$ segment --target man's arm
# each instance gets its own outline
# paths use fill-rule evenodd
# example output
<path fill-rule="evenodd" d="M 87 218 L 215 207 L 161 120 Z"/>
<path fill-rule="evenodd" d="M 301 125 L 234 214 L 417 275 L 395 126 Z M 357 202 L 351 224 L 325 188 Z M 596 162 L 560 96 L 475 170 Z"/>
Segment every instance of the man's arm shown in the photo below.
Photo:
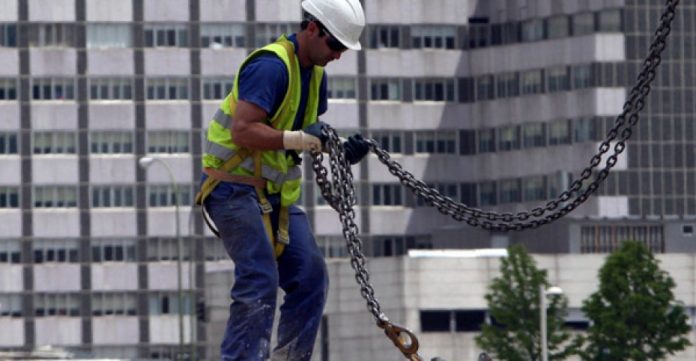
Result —
<path fill-rule="evenodd" d="M 275 150 L 284 149 L 283 142 L 283 132 L 275 129 L 264 123 L 268 115 L 262 108 L 252 103 L 240 99 L 237 105 L 233 122 L 232 132 L 233 142 L 240 146 L 255 150 Z"/>

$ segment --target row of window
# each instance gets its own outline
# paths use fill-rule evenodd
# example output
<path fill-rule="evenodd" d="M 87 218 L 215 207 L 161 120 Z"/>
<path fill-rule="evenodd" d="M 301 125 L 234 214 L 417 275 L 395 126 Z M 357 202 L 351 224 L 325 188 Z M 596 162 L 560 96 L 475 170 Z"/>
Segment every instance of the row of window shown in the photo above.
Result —
<path fill-rule="evenodd" d="M 487 310 L 477 309 L 459 309 L 455 310 L 420 310 L 420 327 L 422 332 L 480 332 L 483 324 L 497 325 L 495 319 L 491 316 Z M 574 318 L 565 320 L 564 325 L 567 328 L 577 330 L 586 330 L 589 326 L 589 321 L 584 318 L 580 319 Z M 574 314 L 581 313 L 575 310 Z"/>
<path fill-rule="evenodd" d="M 366 256 L 371 257 L 381 257 L 398 256 L 407 254 L 410 249 L 433 249 L 432 238 L 426 235 L 420 236 L 388 235 L 390 236 L 369 236 L 363 239 L 364 248 L 363 250 Z M 345 244 L 345 239 L 340 236 L 323 236 L 317 235 L 317 243 L 325 258 L 341 258 L 350 257 Z"/>
<path fill-rule="evenodd" d="M 532 19 L 521 21 L 490 24 L 488 18 L 469 18 L 469 26 L 441 25 L 412 25 L 406 26 L 371 24 L 366 27 L 369 48 L 414 48 L 469 49 L 574 36 L 580 36 L 598 32 L 622 32 L 622 15 L 620 9 L 599 11 Z M 200 28 L 200 45 L 204 48 L 243 48 L 249 45 L 259 47 L 274 40 L 279 34 L 296 32 L 300 28 L 298 23 L 257 23 L 253 25 L 255 37 L 253 42 L 247 40 L 247 23 L 201 23 Z M 88 48 L 128 48 L 134 45 L 134 33 L 131 23 L 87 23 L 86 28 L 86 44 Z M 27 33 L 29 46 L 77 46 L 77 33 L 79 25 L 72 23 L 31 23 L 22 30 Z M 144 47 L 189 47 L 190 31 L 188 24 L 182 23 L 144 24 L 143 41 Z M 16 47 L 18 35 L 16 23 L 0 24 L 0 46 Z"/>
<path fill-rule="evenodd" d="M 465 102 L 484 101 L 529 95 L 560 92 L 593 87 L 625 87 L 628 82 L 628 66 L 624 63 L 592 63 L 521 71 L 459 78 L 369 78 L 369 101 L 434 101 Z M 91 100 L 132 100 L 134 95 L 132 78 L 90 78 L 89 95 Z M 147 78 L 145 84 L 146 100 L 189 100 L 189 78 Z M 32 78 L 32 99 L 37 100 L 75 100 L 75 87 L 73 78 Z M 359 97 L 356 78 L 332 77 L 328 82 L 328 96 L 332 99 L 355 99 Z M 224 77 L 202 79 L 202 98 L 208 100 L 224 99 L 233 86 L 232 77 Z M 0 79 L 0 100 L 16 100 L 18 92 L 15 79 Z"/>
<path fill-rule="evenodd" d="M 472 206 L 493 206 L 501 204 L 528 202 L 539 202 L 556 197 L 562 191 L 566 189 L 570 180 L 570 175 L 565 173 L 555 173 L 548 175 L 540 175 L 509 179 L 486 181 L 475 183 L 459 183 L 451 182 L 429 183 L 429 186 L 435 189 L 441 194 L 454 200 Z M 376 206 L 396 206 L 419 207 L 427 205 L 425 201 L 416 196 L 413 201 L 409 200 L 410 191 L 399 183 L 369 183 L 370 193 L 369 205 Z M 325 202 L 319 193 L 317 199 L 317 204 L 321 205 Z"/>
<path fill-rule="evenodd" d="M 80 317 L 80 295 L 69 293 L 36 293 L 34 297 L 34 312 L 36 317 L 52 317 L 57 316 Z M 105 293 L 95 292 L 90 295 L 91 301 L 91 316 L 136 316 L 137 296 L 133 293 Z M 181 303 L 178 294 L 170 292 L 153 292 L 148 297 L 148 315 L 153 316 L 175 314 L 179 314 L 180 308 L 183 314 L 191 314 L 191 294 L 182 295 Z M 23 315 L 21 295 L 11 294 L 0 294 L 0 317 L 22 317 Z"/>
<path fill-rule="evenodd" d="M 75 239 L 64 239 L 48 240 L 43 239 L 34 241 L 32 249 L 32 259 L 34 264 L 49 263 L 80 263 L 79 250 L 79 241 Z M 109 239 L 91 241 L 91 262 L 137 262 L 137 239 Z M 176 261 L 179 255 L 177 238 L 151 238 L 146 241 L 146 262 L 169 261 Z M 21 264 L 21 242 L 17 240 L 0 240 L 0 264 Z M 228 260 L 227 254 L 220 242 L 212 238 L 206 238 L 204 256 L 206 261 L 213 261 Z M 181 255 L 182 261 L 190 261 L 193 243 L 199 240 L 184 239 Z"/>
<path fill-rule="evenodd" d="M 74 132 L 56 131 L 47 132 L 36 131 L 32 133 L 32 154 L 77 154 L 78 134 Z M 191 131 L 156 130 L 158 131 L 148 131 L 146 135 L 147 153 L 160 153 L 164 154 L 181 153 L 189 153 L 191 149 Z M 133 132 L 125 131 L 90 132 L 89 148 L 91 154 L 129 154 L 134 152 L 134 137 Z M 18 133 L 0 132 L 0 154 L 18 154 Z"/>

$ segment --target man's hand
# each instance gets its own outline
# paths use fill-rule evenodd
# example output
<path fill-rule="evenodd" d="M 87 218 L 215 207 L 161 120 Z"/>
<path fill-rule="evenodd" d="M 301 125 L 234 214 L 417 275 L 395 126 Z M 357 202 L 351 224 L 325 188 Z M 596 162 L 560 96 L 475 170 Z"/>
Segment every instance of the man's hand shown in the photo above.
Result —
<path fill-rule="evenodd" d="M 370 150 L 369 145 L 365 139 L 359 134 L 356 134 L 349 137 L 343 144 L 345 153 L 345 157 L 348 162 L 353 165 L 361 161 Z"/>
<path fill-rule="evenodd" d="M 283 131 L 283 144 L 285 149 L 318 151 L 321 151 L 328 138 L 322 131 L 328 124 L 318 121 L 301 131 Z"/>

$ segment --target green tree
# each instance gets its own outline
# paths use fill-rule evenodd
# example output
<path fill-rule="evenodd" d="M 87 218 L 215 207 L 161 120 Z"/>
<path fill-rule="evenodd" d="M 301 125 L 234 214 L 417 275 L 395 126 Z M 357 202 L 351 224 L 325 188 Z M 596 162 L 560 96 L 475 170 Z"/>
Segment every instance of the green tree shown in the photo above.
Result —
<path fill-rule="evenodd" d="M 523 246 L 517 245 L 508 248 L 508 257 L 501 260 L 501 275 L 493 280 L 486 298 L 493 324 L 484 324 L 480 335 L 476 337 L 477 344 L 484 350 L 493 354 L 495 360 L 510 361 L 535 361 L 541 359 L 540 331 L 540 286 L 549 287 L 546 270 L 538 270 L 534 261 Z M 567 298 L 562 295 L 554 295 L 547 303 L 547 327 L 549 360 L 561 360 L 577 352 L 578 346 L 575 340 L 571 341 L 571 334 L 563 329 L 563 318 L 567 308 Z"/>
<path fill-rule="evenodd" d="M 628 361 L 659 360 L 670 354 L 682 350 L 690 344 L 685 336 L 690 330 L 684 308 L 675 302 L 672 290 L 676 285 L 671 277 L 664 271 L 659 268 L 658 262 L 647 248 L 641 243 L 633 241 L 625 241 L 619 250 L 609 256 L 599 272 L 600 283 L 598 290 L 583 302 L 583 311 L 592 323 L 587 334 L 588 345 L 581 354 L 584 360 Z"/>

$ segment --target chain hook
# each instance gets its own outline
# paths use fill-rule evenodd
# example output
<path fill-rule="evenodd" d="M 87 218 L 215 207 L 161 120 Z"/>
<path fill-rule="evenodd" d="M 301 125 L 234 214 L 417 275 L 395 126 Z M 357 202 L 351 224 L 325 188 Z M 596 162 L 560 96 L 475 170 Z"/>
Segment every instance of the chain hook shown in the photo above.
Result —
<path fill-rule="evenodd" d="M 385 334 L 402 353 L 407 358 L 412 361 L 423 361 L 423 359 L 418 355 L 419 343 L 417 338 L 413 332 L 406 328 L 392 323 L 387 319 L 382 318 L 377 321 L 377 326 L 384 330 Z"/>

